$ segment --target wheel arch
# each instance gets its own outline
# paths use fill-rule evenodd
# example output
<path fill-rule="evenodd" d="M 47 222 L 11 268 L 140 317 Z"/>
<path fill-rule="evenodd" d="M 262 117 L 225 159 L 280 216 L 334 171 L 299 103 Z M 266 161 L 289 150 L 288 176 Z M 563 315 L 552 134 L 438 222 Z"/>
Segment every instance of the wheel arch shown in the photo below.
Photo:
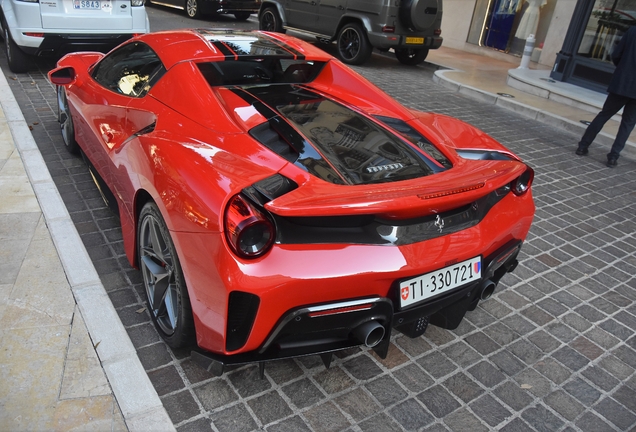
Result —
<path fill-rule="evenodd" d="M 275 8 L 277 11 L 281 19 L 281 23 L 284 27 L 286 24 L 286 16 L 284 11 L 284 7 L 279 4 L 278 2 L 270 1 L 264 1 L 262 3 L 258 14 L 259 20 L 264 10 L 268 8 Z"/>
<path fill-rule="evenodd" d="M 362 15 L 347 13 L 342 16 L 339 22 L 334 35 L 331 36 L 335 40 L 342 29 L 346 25 L 352 23 L 356 23 L 361 25 L 363 29 L 367 32 L 367 39 L 369 34 L 372 30 L 371 20 L 366 16 Z"/>
<path fill-rule="evenodd" d="M 144 189 L 139 189 L 136 194 L 134 200 L 133 227 L 134 227 L 132 239 L 126 249 L 130 249 L 130 255 L 133 259 L 131 261 L 136 268 L 139 268 L 138 239 L 137 233 L 138 233 L 141 212 L 144 206 L 149 202 L 153 202 L 159 206 L 156 201 L 148 191 Z"/>

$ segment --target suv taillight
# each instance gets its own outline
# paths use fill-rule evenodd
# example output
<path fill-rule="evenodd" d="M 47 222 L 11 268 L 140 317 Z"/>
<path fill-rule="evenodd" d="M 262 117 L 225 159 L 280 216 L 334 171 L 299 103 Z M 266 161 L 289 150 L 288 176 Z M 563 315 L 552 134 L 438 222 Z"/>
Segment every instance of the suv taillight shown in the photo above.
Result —
<path fill-rule="evenodd" d="M 275 238 L 275 229 L 273 223 L 253 205 L 241 195 L 236 195 L 229 202 L 226 208 L 224 217 L 225 223 L 225 233 L 227 241 L 232 249 L 239 257 L 246 258 L 255 258 L 264 254 L 271 248 Z"/>
<path fill-rule="evenodd" d="M 434 31 L 434 35 L 436 36 L 440 36 L 442 32 L 442 30 L 440 29 L 435 29 Z"/>

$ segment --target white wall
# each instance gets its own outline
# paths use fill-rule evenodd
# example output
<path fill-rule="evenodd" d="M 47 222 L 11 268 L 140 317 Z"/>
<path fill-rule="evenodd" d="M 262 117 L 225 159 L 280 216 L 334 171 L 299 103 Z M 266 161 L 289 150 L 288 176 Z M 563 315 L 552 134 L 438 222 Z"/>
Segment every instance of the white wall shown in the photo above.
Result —
<path fill-rule="evenodd" d="M 442 35 L 444 39 L 443 46 L 458 49 L 462 49 L 467 39 L 469 31 L 476 0 L 443 0 Z"/>
<path fill-rule="evenodd" d="M 551 23 L 547 33 L 542 52 L 538 63 L 548 66 L 553 66 L 555 62 L 557 53 L 561 50 L 577 1 L 578 0 L 557 0 Z"/>

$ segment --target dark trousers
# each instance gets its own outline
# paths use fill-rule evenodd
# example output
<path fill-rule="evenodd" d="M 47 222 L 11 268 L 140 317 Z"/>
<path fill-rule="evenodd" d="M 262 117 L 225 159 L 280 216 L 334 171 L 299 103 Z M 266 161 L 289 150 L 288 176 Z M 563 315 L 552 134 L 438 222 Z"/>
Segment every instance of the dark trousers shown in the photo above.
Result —
<path fill-rule="evenodd" d="M 609 93 L 602 109 L 590 124 L 586 130 L 578 146 L 585 149 L 590 145 L 607 121 L 622 108 L 624 108 L 622 118 L 619 129 L 612 147 L 608 154 L 608 158 L 618 158 L 620 153 L 623 149 L 628 138 L 636 123 L 636 100 L 625 96 Z"/>

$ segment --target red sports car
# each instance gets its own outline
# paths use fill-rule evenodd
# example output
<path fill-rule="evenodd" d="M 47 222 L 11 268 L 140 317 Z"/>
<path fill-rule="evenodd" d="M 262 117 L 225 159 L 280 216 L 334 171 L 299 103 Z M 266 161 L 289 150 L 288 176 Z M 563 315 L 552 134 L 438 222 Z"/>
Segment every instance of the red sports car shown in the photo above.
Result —
<path fill-rule="evenodd" d="M 429 323 L 453 330 L 467 312 L 491 295 L 502 276 L 515 268 L 520 247 L 532 224 L 534 205 L 530 189 L 534 171 L 490 136 L 455 118 L 408 109 L 331 56 L 303 41 L 278 33 L 200 29 L 151 33 L 134 38 L 105 55 L 91 52 L 68 54 L 48 76 L 58 87 L 59 117 L 64 142 L 70 152 L 82 152 L 107 203 L 119 213 L 127 256 L 143 274 L 149 309 L 160 334 L 171 347 L 196 343 L 192 358 L 219 374 L 225 365 L 320 353 L 328 366 L 332 351 L 363 344 L 385 357 L 393 327 L 411 337 L 421 336 Z"/>

